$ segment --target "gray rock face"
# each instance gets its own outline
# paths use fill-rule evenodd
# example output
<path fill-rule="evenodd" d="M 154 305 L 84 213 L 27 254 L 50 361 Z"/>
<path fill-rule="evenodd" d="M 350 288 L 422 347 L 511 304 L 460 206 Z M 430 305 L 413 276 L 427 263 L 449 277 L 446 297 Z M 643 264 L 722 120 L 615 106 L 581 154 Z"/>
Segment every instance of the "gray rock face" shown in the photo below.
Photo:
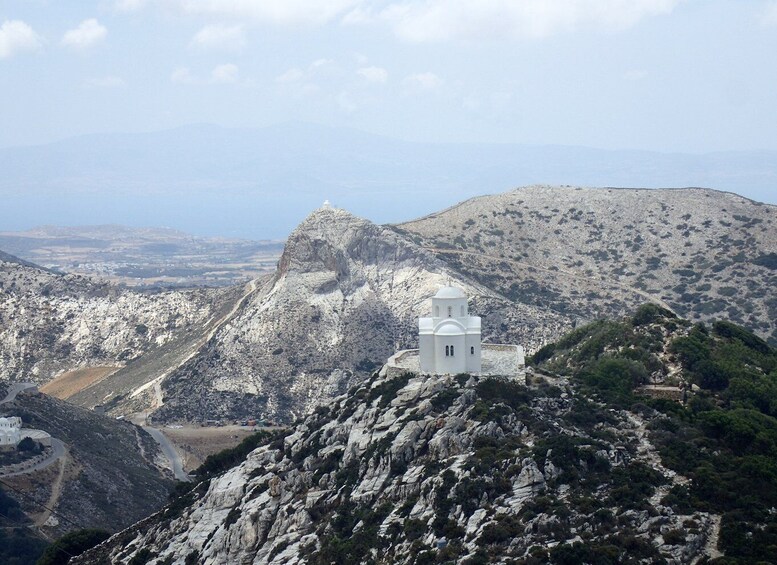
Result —
<path fill-rule="evenodd" d="M 250 299 L 228 324 L 220 329 L 198 355 L 163 382 L 165 405 L 152 416 L 157 420 L 165 420 L 252 416 L 290 421 L 365 378 L 398 349 L 417 346 L 417 317 L 428 311 L 430 297 L 448 281 L 461 287 L 473 298 L 472 311 L 485 317 L 486 339 L 493 342 L 523 342 L 533 334 L 556 335 L 571 324 L 566 316 L 528 305 L 518 305 L 450 269 L 445 262 L 394 230 L 376 225 L 336 208 L 321 208 L 310 215 L 289 237 L 274 279 Z"/>
<path fill-rule="evenodd" d="M 413 563 L 421 552 L 430 551 L 427 557 L 462 561 L 485 547 L 495 563 L 525 557 L 531 549 L 578 541 L 582 532 L 590 544 L 606 545 L 628 537 L 645 555 L 628 557 L 645 564 L 667 559 L 679 564 L 696 562 L 715 542 L 714 517 L 701 513 L 686 515 L 664 504 L 651 492 L 643 493 L 639 511 L 618 504 L 609 496 L 622 486 L 612 476 L 650 467 L 661 477 L 657 483 L 670 484 L 684 480 L 663 467 L 652 446 L 645 448 L 644 422 L 629 413 L 610 415 L 598 440 L 586 436 L 596 429 L 570 428 L 565 417 L 575 410 L 578 394 L 569 388 L 566 402 L 553 402 L 559 391 L 551 388 L 531 390 L 509 381 L 471 381 L 463 385 L 454 378 L 406 376 L 390 379 L 375 377 L 298 423 L 284 436 L 254 450 L 244 462 L 196 487 L 187 499 L 131 528 L 72 562 L 128 562 L 142 551 L 150 564 L 184 563 L 187 558 L 208 564 L 253 563 L 363 562 L 369 554 L 378 562 Z M 623 461 L 603 473 L 608 463 L 596 453 L 599 446 L 614 449 L 615 442 L 626 450 Z M 666 545 L 662 535 L 692 522 L 694 527 L 685 544 Z M 552 444 L 568 446 L 562 457 L 543 447 Z M 439 550 L 437 540 L 445 536 L 448 547 Z M 585 469 L 596 460 L 597 473 Z"/>

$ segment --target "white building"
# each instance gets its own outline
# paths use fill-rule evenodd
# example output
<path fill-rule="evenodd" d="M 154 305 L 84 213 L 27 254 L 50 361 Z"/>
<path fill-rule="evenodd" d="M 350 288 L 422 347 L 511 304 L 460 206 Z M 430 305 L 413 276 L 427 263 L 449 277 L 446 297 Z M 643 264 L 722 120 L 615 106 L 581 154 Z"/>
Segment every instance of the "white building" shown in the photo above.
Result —
<path fill-rule="evenodd" d="M 442 374 L 481 373 L 481 318 L 476 316 L 469 316 L 467 298 L 462 290 L 452 287 L 442 287 L 432 299 L 432 317 L 419 318 L 419 352 L 420 370 L 425 373 Z"/>
<path fill-rule="evenodd" d="M 22 422 L 20 417 L 2 417 L 0 420 L 0 447 L 5 447 L 10 446 L 14 448 L 21 440 L 21 430 Z"/>

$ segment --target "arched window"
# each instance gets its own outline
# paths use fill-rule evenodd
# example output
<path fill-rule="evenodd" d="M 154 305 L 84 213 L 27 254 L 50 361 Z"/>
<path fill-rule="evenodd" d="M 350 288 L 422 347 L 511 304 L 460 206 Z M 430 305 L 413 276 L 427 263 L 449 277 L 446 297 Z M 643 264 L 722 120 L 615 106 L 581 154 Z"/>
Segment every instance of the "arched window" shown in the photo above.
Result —
<path fill-rule="evenodd" d="M 465 307 L 463 304 L 460 308 L 460 316 L 463 317 L 465 316 Z"/>
<path fill-rule="evenodd" d="M 474 355 L 475 353 L 475 351 L 474 346 L 471 346 L 471 355 Z"/>
<path fill-rule="evenodd" d="M 452 317 L 452 306 L 448 306 L 448 317 Z"/>
<path fill-rule="evenodd" d="M 439 306 L 435 306 L 435 317 L 439 317 L 440 313 Z"/>
<path fill-rule="evenodd" d="M 450 355 L 449 348 L 450 347 L 446 345 L 445 348 L 445 353 L 446 357 Z"/>
<path fill-rule="evenodd" d="M 452 344 L 450 347 L 450 355 L 453 356 L 454 356 L 454 347 Z"/>

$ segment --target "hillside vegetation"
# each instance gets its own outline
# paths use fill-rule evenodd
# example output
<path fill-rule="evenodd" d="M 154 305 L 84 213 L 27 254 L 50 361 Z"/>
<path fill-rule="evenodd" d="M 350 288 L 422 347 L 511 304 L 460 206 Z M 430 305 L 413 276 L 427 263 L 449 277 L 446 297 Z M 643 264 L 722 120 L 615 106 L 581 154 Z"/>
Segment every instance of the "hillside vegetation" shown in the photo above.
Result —
<path fill-rule="evenodd" d="M 663 464 L 691 480 L 686 484 L 673 486 L 666 497 L 666 502 L 685 509 L 721 514 L 720 548 L 734 563 L 749 563 L 772 560 L 777 550 L 777 518 L 773 510 L 777 505 L 777 350 L 752 333 L 728 321 L 717 321 L 710 325 L 689 323 L 653 305 L 644 305 L 631 319 L 618 322 L 602 321 L 577 329 L 556 343 L 543 348 L 534 355 L 534 362 L 542 369 L 569 376 L 588 394 L 608 405 L 643 412 L 655 409 L 663 415 L 649 424 L 651 440 L 659 451 Z M 658 400 L 647 400 L 635 394 L 635 388 L 652 380 L 670 381 L 695 385 L 684 404 Z"/>
<path fill-rule="evenodd" d="M 545 307 L 586 321 L 624 316 L 649 299 L 694 322 L 725 318 L 744 326 L 777 345 L 777 297 L 769 290 L 777 288 L 777 208 L 732 194 L 705 189 L 664 190 L 530 186 L 501 194 L 475 198 L 438 213 L 396 226 L 462 271 L 516 301 Z"/>

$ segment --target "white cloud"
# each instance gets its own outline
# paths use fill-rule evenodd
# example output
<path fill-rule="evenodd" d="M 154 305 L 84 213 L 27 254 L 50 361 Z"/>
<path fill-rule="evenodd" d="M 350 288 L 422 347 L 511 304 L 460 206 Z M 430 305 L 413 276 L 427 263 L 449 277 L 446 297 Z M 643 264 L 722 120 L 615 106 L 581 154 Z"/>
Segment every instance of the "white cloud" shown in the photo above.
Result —
<path fill-rule="evenodd" d="M 324 69 L 330 67 L 334 65 L 335 61 L 331 59 L 322 58 L 316 60 L 312 62 L 309 68 L 309 72 L 314 72 L 319 69 Z"/>
<path fill-rule="evenodd" d="M 356 111 L 359 106 L 349 92 L 343 90 L 337 95 L 336 100 L 337 104 L 340 109 L 347 113 L 352 113 Z"/>
<path fill-rule="evenodd" d="M 623 76 L 626 80 L 633 81 L 638 81 L 644 79 L 648 74 L 647 70 L 639 69 L 632 69 L 625 72 Z"/>
<path fill-rule="evenodd" d="M 360 4 L 363 0 L 177 0 L 184 12 L 195 15 L 206 15 L 243 20 L 247 19 L 262 23 L 289 25 L 322 25 L 334 19 L 341 14 Z"/>
<path fill-rule="evenodd" d="M 763 25 L 770 26 L 777 26 L 777 1 L 772 1 L 767 4 L 762 13 L 761 21 Z"/>
<path fill-rule="evenodd" d="M 239 69 L 237 65 L 230 63 L 216 66 L 211 72 L 211 82 L 218 84 L 228 84 L 237 82 L 238 78 Z"/>
<path fill-rule="evenodd" d="M 119 88 L 127 85 L 126 84 L 125 80 L 120 77 L 111 75 L 103 77 L 89 79 L 85 81 L 84 85 L 89 88 Z"/>
<path fill-rule="evenodd" d="M 95 19 L 91 18 L 80 23 L 78 27 L 65 32 L 62 39 L 63 45 L 77 49 L 86 49 L 105 39 L 108 30 Z"/>
<path fill-rule="evenodd" d="M 379 18 L 387 22 L 399 38 L 413 42 L 427 42 L 464 39 L 517 38 L 541 38 L 560 33 L 590 28 L 608 30 L 621 30 L 632 26 L 644 18 L 670 13 L 681 0 L 521 0 L 424 0 L 416 2 L 397 2 L 389 5 L 379 13 Z"/>
<path fill-rule="evenodd" d="M 339 69 L 335 61 L 331 59 L 321 58 L 312 62 L 306 69 L 302 70 L 296 67 L 292 68 L 275 78 L 275 82 L 282 84 L 288 84 L 309 81 L 319 78 L 331 77 L 338 74 Z"/>
<path fill-rule="evenodd" d="M 376 19 L 370 9 L 359 6 L 357 6 L 342 17 L 341 22 L 347 25 L 357 25 L 371 23 Z"/>
<path fill-rule="evenodd" d="M 177 67 L 171 74 L 170 78 L 171 82 L 178 84 L 191 84 L 195 82 L 195 80 L 191 73 L 189 69 L 185 67 Z"/>
<path fill-rule="evenodd" d="M 442 85 L 443 83 L 442 79 L 437 75 L 431 72 L 411 74 L 403 79 L 403 83 L 408 86 L 421 90 L 432 90 Z"/>
<path fill-rule="evenodd" d="M 204 49 L 210 49 L 239 52 L 246 46 L 246 40 L 243 25 L 228 26 L 220 24 L 215 25 L 209 25 L 204 27 L 196 33 L 191 42 L 191 46 Z"/>
<path fill-rule="evenodd" d="M 387 82 L 388 78 L 388 73 L 386 69 L 374 66 L 364 67 L 357 70 L 357 74 L 366 80 L 366 82 L 383 84 Z"/>
<path fill-rule="evenodd" d="M 29 25 L 22 21 L 18 20 L 5 20 L 0 28 L 0 59 L 9 58 L 20 52 L 39 50 L 42 46 L 42 39 Z"/>
<path fill-rule="evenodd" d="M 303 79 L 304 73 L 300 69 L 296 68 L 292 68 L 280 75 L 275 79 L 277 83 L 285 84 L 297 82 Z"/>

